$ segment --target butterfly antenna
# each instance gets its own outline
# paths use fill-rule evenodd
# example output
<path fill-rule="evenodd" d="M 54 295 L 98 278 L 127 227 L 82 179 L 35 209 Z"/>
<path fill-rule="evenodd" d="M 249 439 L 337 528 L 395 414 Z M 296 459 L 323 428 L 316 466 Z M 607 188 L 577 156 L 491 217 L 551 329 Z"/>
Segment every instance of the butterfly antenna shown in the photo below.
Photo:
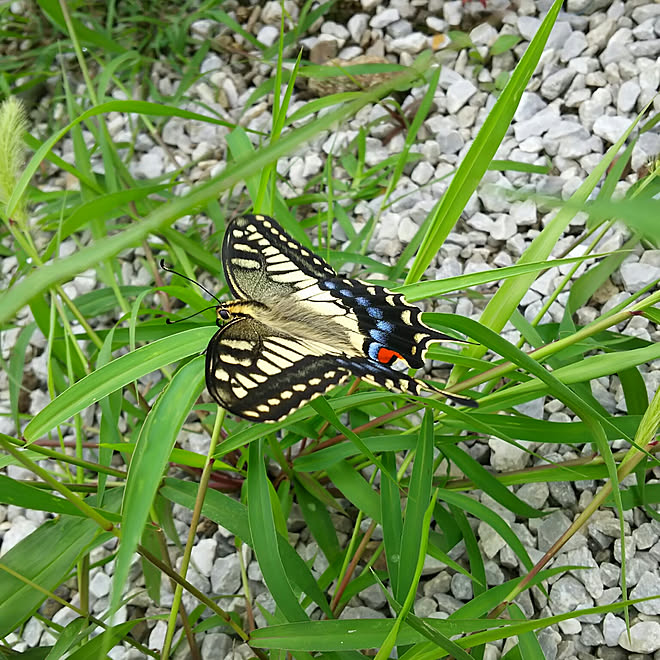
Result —
<path fill-rule="evenodd" d="M 164 261 L 162 258 L 160 261 L 160 266 L 164 271 L 170 272 L 179 276 L 195 284 L 209 295 L 220 304 L 222 303 L 218 298 L 203 285 L 197 281 L 182 274 L 177 271 L 166 266 Z M 180 320 L 185 320 L 184 318 Z"/>
<path fill-rule="evenodd" d="M 186 317 L 173 321 L 167 317 L 166 324 L 176 324 L 176 323 L 188 320 L 202 313 L 211 309 L 215 309 L 216 305 L 210 306 L 196 312 Z"/>

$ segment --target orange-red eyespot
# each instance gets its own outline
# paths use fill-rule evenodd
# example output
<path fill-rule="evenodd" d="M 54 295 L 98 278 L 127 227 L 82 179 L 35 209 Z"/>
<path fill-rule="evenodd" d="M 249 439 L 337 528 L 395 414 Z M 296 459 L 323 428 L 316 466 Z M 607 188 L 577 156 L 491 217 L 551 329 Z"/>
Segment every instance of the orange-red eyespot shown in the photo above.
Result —
<path fill-rule="evenodd" d="M 401 355 L 397 352 L 386 348 L 382 347 L 378 350 L 377 359 L 381 364 L 390 365 L 394 363 L 398 359 L 403 359 Z"/>

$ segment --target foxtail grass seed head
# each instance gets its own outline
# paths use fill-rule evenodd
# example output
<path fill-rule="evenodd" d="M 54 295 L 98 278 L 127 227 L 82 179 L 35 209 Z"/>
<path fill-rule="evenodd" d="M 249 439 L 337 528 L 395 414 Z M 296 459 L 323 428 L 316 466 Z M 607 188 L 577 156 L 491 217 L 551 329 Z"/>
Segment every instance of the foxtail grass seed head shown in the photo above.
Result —
<path fill-rule="evenodd" d="M 24 163 L 24 135 L 27 129 L 27 122 L 25 110 L 21 101 L 13 97 L 9 97 L 0 106 L 0 203 L 5 207 L 11 197 L 17 182 L 21 175 Z M 23 203 L 19 203 L 13 218 L 20 223 L 25 217 Z"/>

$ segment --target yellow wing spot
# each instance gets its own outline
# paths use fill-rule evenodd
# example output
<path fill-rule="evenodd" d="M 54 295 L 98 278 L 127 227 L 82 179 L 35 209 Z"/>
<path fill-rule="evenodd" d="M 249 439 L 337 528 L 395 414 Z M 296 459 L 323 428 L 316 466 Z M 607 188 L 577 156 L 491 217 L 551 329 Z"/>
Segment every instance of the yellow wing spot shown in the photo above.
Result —
<path fill-rule="evenodd" d="M 256 407 L 257 411 L 264 413 L 266 413 L 270 411 L 270 407 L 267 405 L 265 404 L 261 404 Z"/>
<path fill-rule="evenodd" d="M 293 390 L 298 392 L 302 392 L 306 391 L 307 387 L 306 384 L 294 384 L 292 387 Z"/>
<path fill-rule="evenodd" d="M 320 384 L 321 384 L 322 380 L 319 378 L 312 378 L 309 380 L 309 384 L 312 386 L 316 386 Z"/>
<path fill-rule="evenodd" d="M 260 262 L 250 259 L 236 258 L 232 258 L 231 263 L 236 266 L 249 270 L 256 270 L 261 268 Z"/>
<path fill-rule="evenodd" d="M 410 309 L 407 309 L 401 313 L 401 320 L 407 325 L 412 325 L 411 317 L 411 313 L 412 313 Z"/>
<path fill-rule="evenodd" d="M 264 248 L 263 253 L 266 257 L 270 257 L 274 255 L 280 254 L 279 250 L 270 244 L 268 247 Z"/>
<path fill-rule="evenodd" d="M 293 362 L 290 361 L 282 356 L 272 352 L 264 350 L 262 354 L 264 358 L 265 358 L 276 364 L 280 370 L 292 366 Z M 297 361 L 298 357 L 295 358 Z M 274 349 L 277 350 L 277 348 Z"/>
<path fill-rule="evenodd" d="M 272 376 L 280 372 L 280 368 L 274 364 L 266 360 L 262 359 L 258 359 L 256 363 L 256 367 L 266 374 Z"/>
<path fill-rule="evenodd" d="M 245 234 L 242 230 L 238 229 L 233 229 L 232 231 L 232 235 L 236 238 L 242 238 Z"/>
<path fill-rule="evenodd" d="M 245 416 L 256 418 L 260 417 L 260 416 L 257 412 L 248 410 L 249 411 L 244 411 L 241 413 Z"/>
<path fill-rule="evenodd" d="M 272 223 L 263 216 L 259 217 L 262 221 L 263 226 L 267 228 L 271 228 L 272 227 Z"/>
<path fill-rule="evenodd" d="M 406 392 L 407 392 L 409 388 L 409 384 L 408 381 L 404 380 L 400 380 L 399 383 L 399 385 L 400 389 Z"/>
<path fill-rule="evenodd" d="M 395 384 L 393 380 L 389 379 L 386 379 L 385 381 L 385 385 L 387 389 L 393 389 L 395 388 Z"/>
<path fill-rule="evenodd" d="M 238 365 L 242 366 L 247 367 L 251 366 L 252 360 L 249 356 L 245 357 L 237 357 L 233 355 L 227 354 L 223 354 L 222 361 L 227 364 Z"/>
<path fill-rule="evenodd" d="M 258 383 L 263 383 L 267 381 L 268 377 L 262 374 L 256 373 L 251 373 L 251 378 L 257 382 Z"/>
<path fill-rule="evenodd" d="M 253 346 L 252 342 L 246 340 L 234 339 L 223 339 L 223 345 L 231 348 L 237 350 L 241 350 L 245 351 L 252 350 Z"/>
<path fill-rule="evenodd" d="M 290 399 L 293 395 L 293 393 L 291 391 L 287 390 L 280 392 L 280 396 L 282 400 L 286 400 Z"/>
<path fill-rule="evenodd" d="M 241 373 L 237 373 L 234 378 L 242 385 L 246 388 L 251 389 L 255 388 L 259 385 L 255 381 L 245 375 Z"/>
<path fill-rule="evenodd" d="M 239 243 L 234 244 L 235 249 L 250 253 L 259 254 L 259 251 L 245 244 Z"/>
<path fill-rule="evenodd" d="M 395 306 L 397 303 L 396 296 L 394 295 L 387 295 L 385 299 L 388 305 Z"/>
<path fill-rule="evenodd" d="M 416 343 L 419 343 L 423 341 L 431 336 L 426 333 L 416 333 L 413 338 Z"/>
<path fill-rule="evenodd" d="M 267 239 L 263 238 L 260 238 L 256 241 L 258 245 L 265 247 L 269 245 L 270 245 L 270 243 Z"/>
<path fill-rule="evenodd" d="M 336 371 L 329 371 L 324 373 L 324 378 L 328 379 L 332 379 L 335 377 L 336 373 Z"/>
<path fill-rule="evenodd" d="M 352 280 L 348 279 L 343 279 L 342 282 L 345 285 L 352 288 L 353 284 Z"/>
<path fill-rule="evenodd" d="M 244 398 L 248 394 L 248 390 L 244 388 L 237 385 L 232 388 L 232 392 L 234 396 L 240 399 Z"/>
<path fill-rule="evenodd" d="M 271 406 L 275 406 L 279 405 L 280 401 L 279 399 L 275 398 L 271 398 L 269 399 L 268 400 L 268 404 Z"/>
<path fill-rule="evenodd" d="M 216 367 L 214 373 L 215 377 L 219 380 L 224 381 L 229 381 L 230 377 L 229 373 L 227 371 L 220 367 Z"/>
<path fill-rule="evenodd" d="M 368 286 L 366 290 L 371 295 L 377 295 L 376 288 L 373 286 Z"/>
<path fill-rule="evenodd" d="M 287 246 L 293 249 L 299 249 L 299 245 L 296 243 L 292 241 L 288 241 Z"/>
<path fill-rule="evenodd" d="M 257 227 L 253 224 L 249 224 L 246 228 L 246 231 L 254 235 L 259 236 L 259 231 Z M 252 236 L 250 236 L 250 239 L 252 239 Z"/>

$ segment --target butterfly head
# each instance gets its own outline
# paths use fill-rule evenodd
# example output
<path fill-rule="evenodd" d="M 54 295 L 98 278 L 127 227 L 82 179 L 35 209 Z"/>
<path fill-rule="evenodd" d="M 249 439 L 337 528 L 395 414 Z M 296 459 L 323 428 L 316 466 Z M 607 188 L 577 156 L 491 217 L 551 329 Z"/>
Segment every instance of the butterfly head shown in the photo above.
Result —
<path fill-rule="evenodd" d="M 265 305 L 256 301 L 231 300 L 231 301 L 221 302 L 216 308 L 216 325 L 221 326 L 231 321 L 241 318 L 253 318 L 258 315 L 260 309 L 264 309 Z"/>

